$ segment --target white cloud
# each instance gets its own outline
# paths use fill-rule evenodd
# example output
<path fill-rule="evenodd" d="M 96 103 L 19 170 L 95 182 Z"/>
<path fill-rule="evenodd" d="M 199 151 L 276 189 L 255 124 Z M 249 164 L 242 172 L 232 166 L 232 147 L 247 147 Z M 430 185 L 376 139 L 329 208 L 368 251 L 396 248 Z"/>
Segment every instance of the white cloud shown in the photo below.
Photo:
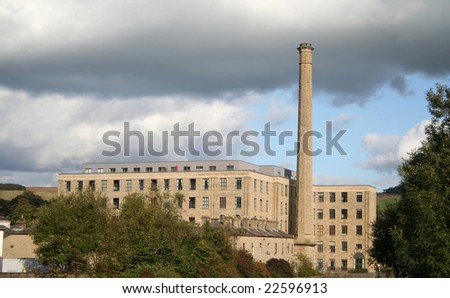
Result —
<path fill-rule="evenodd" d="M 425 139 L 426 135 L 425 134 L 425 127 L 431 122 L 428 120 L 424 120 L 413 127 L 404 135 L 400 141 L 398 151 L 398 157 L 400 160 L 403 159 L 408 158 L 408 154 L 421 146 L 421 142 Z"/>
<path fill-rule="evenodd" d="M 0 88 L 0 125 L 2 129 L 0 133 L 0 171 L 13 173 L 22 172 L 56 172 L 77 169 L 81 163 L 98 160 L 102 151 L 111 149 L 103 144 L 102 137 L 105 132 L 116 129 L 123 136 L 124 122 L 130 122 L 130 129 L 142 132 L 146 138 L 148 131 L 154 131 L 157 136 L 163 131 L 172 131 L 175 123 L 180 123 L 180 130 L 187 130 L 188 123 L 194 123 L 194 127 L 202 133 L 213 129 L 223 134 L 229 131 L 242 129 L 246 119 L 245 114 L 247 98 L 244 96 L 230 101 L 214 100 L 206 102 L 190 98 L 172 97 L 146 97 L 124 100 L 120 99 L 100 100 L 87 96 L 66 96 L 55 94 L 48 94 L 36 97 L 24 92 L 13 91 L 5 88 Z M 137 141 L 130 140 L 133 147 L 130 152 L 137 152 Z M 161 138 L 154 136 L 155 142 L 160 142 Z M 122 144 L 123 137 L 117 139 Z M 5 176 L 2 180 L 9 180 Z"/>
<path fill-rule="evenodd" d="M 364 147 L 368 154 L 368 161 L 356 164 L 359 166 L 366 169 L 372 169 L 380 173 L 387 174 L 395 174 L 398 166 L 400 164 L 401 160 L 408 157 L 408 153 L 421 146 L 421 141 L 425 140 L 425 133 L 424 131 L 425 127 L 429 122 L 429 120 L 424 120 L 408 130 L 406 134 L 401 137 L 397 135 L 381 135 L 374 133 L 366 134 L 364 138 Z"/>

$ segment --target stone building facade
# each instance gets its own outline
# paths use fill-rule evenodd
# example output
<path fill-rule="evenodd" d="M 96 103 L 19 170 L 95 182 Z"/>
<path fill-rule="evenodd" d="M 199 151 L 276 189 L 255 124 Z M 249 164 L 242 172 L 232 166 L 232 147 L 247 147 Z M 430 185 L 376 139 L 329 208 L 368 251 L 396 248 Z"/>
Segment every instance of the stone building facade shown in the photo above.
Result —
<path fill-rule="evenodd" d="M 92 163 L 84 164 L 82 173 L 65 173 L 59 175 L 58 189 L 60 194 L 91 188 L 108 196 L 111 207 L 119 209 L 126 195 L 134 192 L 147 193 L 151 188 L 166 192 L 173 198 L 177 192 L 183 194 L 185 200 L 179 205 L 180 215 L 185 220 L 200 225 L 206 222 L 218 223 L 234 228 L 236 247 L 250 251 L 256 260 L 265 261 L 271 258 L 281 258 L 292 261 L 298 252 L 294 241 L 298 235 L 296 188 L 296 173 L 288 169 L 275 166 L 262 166 L 238 160 L 220 161 L 159 162 L 139 163 Z M 370 224 L 375 218 L 375 189 L 370 186 L 313 186 L 311 209 L 312 253 L 308 254 L 315 262 L 318 269 L 336 271 L 368 267 L 367 258 L 367 250 L 370 246 Z"/>

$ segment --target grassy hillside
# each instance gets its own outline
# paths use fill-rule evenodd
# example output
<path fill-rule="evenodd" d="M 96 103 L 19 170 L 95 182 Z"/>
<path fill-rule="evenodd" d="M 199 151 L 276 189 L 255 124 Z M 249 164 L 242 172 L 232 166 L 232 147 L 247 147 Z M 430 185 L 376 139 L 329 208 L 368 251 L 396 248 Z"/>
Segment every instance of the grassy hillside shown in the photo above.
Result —
<path fill-rule="evenodd" d="M 393 203 L 395 203 L 399 201 L 401 197 L 399 194 L 393 194 L 377 193 L 377 212 L 382 212 L 387 205 Z"/>

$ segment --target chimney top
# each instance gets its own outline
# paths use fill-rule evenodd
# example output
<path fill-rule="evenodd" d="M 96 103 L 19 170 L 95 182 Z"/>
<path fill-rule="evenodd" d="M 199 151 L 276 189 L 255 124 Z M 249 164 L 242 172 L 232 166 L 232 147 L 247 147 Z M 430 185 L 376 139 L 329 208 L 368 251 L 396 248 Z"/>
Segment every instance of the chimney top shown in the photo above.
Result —
<path fill-rule="evenodd" d="M 299 52 L 300 51 L 304 49 L 314 50 L 312 49 L 314 49 L 311 43 L 301 43 L 298 48 Z"/>

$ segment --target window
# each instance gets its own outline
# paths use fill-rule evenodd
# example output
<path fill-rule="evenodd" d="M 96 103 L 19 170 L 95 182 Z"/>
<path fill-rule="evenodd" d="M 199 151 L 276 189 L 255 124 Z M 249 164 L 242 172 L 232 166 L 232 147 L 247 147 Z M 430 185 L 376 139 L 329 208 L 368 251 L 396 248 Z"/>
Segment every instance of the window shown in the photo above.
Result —
<path fill-rule="evenodd" d="M 346 203 L 348 200 L 348 193 L 346 192 L 342 192 L 341 195 L 341 202 Z"/>
<path fill-rule="evenodd" d="M 347 252 L 348 248 L 347 246 L 347 244 L 348 246 L 347 241 L 343 241 L 341 242 L 342 252 Z"/>
<path fill-rule="evenodd" d="M 226 207 L 226 197 L 220 197 L 219 201 L 220 199 L 220 201 L 219 205 L 221 209 L 225 209 Z"/>
<path fill-rule="evenodd" d="M 189 208 L 191 209 L 195 209 L 196 207 L 196 198 L 194 197 L 190 197 L 189 200 Z"/>
<path fill-rule="evenodd" d="M 167 172 L 167 168 L 165 167 L 159 167 L 158 170 L 160 172 Z"/>
<path fill-rule="evenodd" d="M 362 225 L 356 225 L 356 235 L 363 235 L 363 229 Z"/>
<path fill-rule="evenodd" d="M 335 253 L 335 247 L 336 245 L 334 241 L 330 241 L 329 244 L 329 252 L 331 253 Z"/>
<path fill-rule="evenodd" d="M 66 181 L 65 184 L 66 191 L 70 192 L 71 190 L 71 181 Z"/>
<path fill-rule="evenodd" d="M 209 166 L 209 171 L 216 171 L 216 166 Z"/>
<path fill-rule="evenodd" d="M 266 254 L 269 255 L 270 255 L 270 243 L 267 243 L 266 246 Z"/>
<path fill-rule="evenodd" d="M 356 219 L 362 219 L 363 217 L 363 213 L 362 209 L 356 209 Z"/>
<path fill-rule="evenodd" d="M 129 172 L 128 171 L 128 168 L 122 168 L 122 172 L 125 173 Z"/>
<path fill-rule="evenodd" d="M 178 171 L 178 166 L 172 166 L 171 168 L 171 172 L 175 172 Z"/>
<path fill-rule="evenodd" d="M 283 212 L 283 203 L 281 202 L 280 211 L 282 216 Z"/>
<path fill-rule="evenodd" d="M 263 190 L 263 181 L 260 181 L 260 191 L 262 194 Z"/>
<path fill-rule="evenodd" d="M 288 214 L 288 205 L 289 204 L 285 203 L 285 214 Z"/>
<path fill-rule="evenodd" d="M 254 211 L 258 210 L 257 209 L 257 198 L 254 198 Z"/>
<path fill-rule="evenodd" d="M 324 201 L 324 193 L 322 192 L 317 192 L 319 193 L 315 193 L 315 196 L 316 202 L 321 203 L 325 202 Z"/>
<path fill-rule="evenodd" d="M 316 245 L 317 251 L 318 253 L 322 253 L 323 251 L 323 243 L 322 241 L 318 241 L 317 243 L 316 241 Z"/>
<path fill-rule="evenodd" d="M 116 168 L 110 168 L 110 173 L 116 173 Z"/>
<path fill-rule="evenodd" d="M 195 217 L 189 217 L 189 222 L 191 223 L 195 223 Z"/>
<path fill-rule="evenodd" d="M 92 169 L 90 168 L 85 168 L 85 173 L 92 173 Z"/>
<path fill-rule="evenodd" d="M 317 259 L 316 262 L 316 269 L 320 271 L 321 270 L 323 269 L 323 259 Z"/>
<path fill-rule="evenodd" d="M 270 193 L 269 192 L 269 182 L 266 182 L 266 194 Z"/>
<path fill-rule="evenodd" d="M 183 170 L 186 171 L 190 171 L 190 166 L 184 166 Z"/>
<path fill-rule="evenodd" d="M 93 190 L 95 190 L 95 181 L 94 180 L 90 180 L 89 183 L 89 188 Z"/>
<path fill-rule="evenodd" d="M 222 190 L 226 190 L 227 188 L 227 178 L 220 178 L 220 187 Z"/>
<path fill-rule="evenodd" d="M 177 179 L 177 184 L 176 182 L 177 190 L 183 190 L 183 179 Z"/>
<path fill-rule="evenodd" d="M 336 270 L 335 269 L 336 264 L 335 263 L 335 259 L 330 259 L 329 262 L 329 269 L 332 271 Z"/>
<path fill-rule="evenodd" d="M 236 178 L 236 189 L 240 190 L 241 188 L 242 190 L 242 178 Z"/>
<path fill-rule="evenodd" d="M 333 235 L 332 236 L 336 234 L 336 229 L 335 225 L 330 225 L 329 228 L 329 235 Z"/>
<path fill-rule="evenodd" d="M 132 180 L 126 180 L 126 191 L 131 191 L 132 189 Z"/>
<path fill-rule="evenodd" d="M 254 190 L 256 193 L 257 189 L 257 181 L 258 180 L 254 179 Z"/>
<path fill-rule="evenodd" d="M 77 184 L 77 189 L 80 191 L 84 190 L 83 189 L 83 181 L 78 181 Z"/>
<path fill-rule="evenodd" d="M 241 197 L 236 197 L 235 200 L 235 208 L 240 209 L 242 206 L 242 201 Z"/>
<path fill-rule="evenodd" d="M 335 209 L 329 209 L 329 219 L 335 219 Z"/>
<path fill-rule="evenodd" d="M 156 190 L 158 186 L 157 185 L 157 179 L 151 179 L 151 189 Z"/>
<path fill-rule="evenodd" d="M 102 168 L 97 168 L 97 173 L 104 173 L 104 169 Z"/>
<path fill-rule="evenodd" d="M 285 185 L 285 196 L 288 196 L 288 187 L 289 186 Z"/>
<path fill-rule="evenodd" d="M 335 192 L 330 192 L 329 195 L 329 201 L 332 203 L 336 202 L 335 201 L 335 194 L 336 196 Z"/>
<path fill-rule="evenodd" d="M 364 268 L 364 257 L 361 253 L 357 253 L 356 255 L 355 253 L 355 268 L 356 270 L 360 270 Z"/>
<path fill-rule="evenodd" d="M 262 243 L 259 243 L 259 253 L 261 256 L 262 252 Z"/>
<path fill-rule="evenodd" d="M 269 212 L 269 204 L 268 200 L 266 200 L 265 207 L 265 211 L 268 212 Z"/>
<path fill-rule="evenodd" d="M 356 245 L 356 249 L 357 249 L 361 250 L 363 246 L 362 244 L 358 243 Z"/>
<path fill-rule="evenodd" d="M 260 212 L 264 211 L 263 210 L 263 201 L 261 198 L 259 203 L 260 207 Z"/>
<path fill-rule="evenodd" d="M 140 172 L 140 168 L 138 167 L 134 167 L 133 171 L 137 173 Z"/>
<path fill-rule="evenodd" d="M 202 200 L 202 209 L 209 209 L 209 197 L 203 197 Z"/>
<path fill-rule="evenodd" d="M 195 190 L 196 188 L 196 179 L 190 179 L 190 190 Z"/>
<path fill-rule="evenodd" d="M 139 186 L 139 190 L 144 190 L 145 188 L 145 181 L 143 179 L 139 179 L 138 182 Z"/>
<path fill-rule="evenodd" d="M 347 269 L 347 259 L 341 259 L 341 269 L 342 271 L 346 271 Z"/>
<path fill-rule="evenodd" d="M 358 202 L 362 202 L 363 200 L 363 196 L 362 192 L 357 192 L 356 195 L 356 201 Z"/>
<path fill-rule="evenodd" d="M 341 212 L 341 219 L 347 219 L 348 217 L 348 210 L 346 209 L 342 209 Z"/>
<path fill-rule="evenodd" d="M 232 165 L 227 165 L 226 169 L 228 170 L 226 171 L 230 171 L 234 170 L 234 166 Z"/>
<path fill-rule="evenodd" d="M 113 207 L 114 209 L 118 209 L 119 207 L 119 198 L 113 198 Z"/>
<path fill-rule="evenodd" d="M 107 190 L 107 180 L 102 180 L 101 183 L 101 191 L 106 192 Z"/>
<path fill-rule="evenodd" d="M 169 191 L 170 189 L 170 180 L 168 179 L 164 179 L 164 189 L 165 191 Z"/>
<path fill-rule="evenodd" d="M 203 171 L 203 166 L 196 166 L 196 170 L 199 171 Z"/>
<path fill-rule="evenodd" d="M 209 188 L 209 178 L 203 178 L 202 182 L 203 190 L 208 190 Z"/>
<path fill-rule="evenodd" d="M 315 219 L 323 219 L 323 209 L 316 209 L 315 212 Z"/>
<path fill-rule="evenodd" d="M 343 235 L 347 235 L 348 233 L 348 226 L 346 225 L 342 225 L 341 228 L 341 234 Z"/>
<path fill-rule="evenodd" d="M 146 172 L 152 172 L 153 171 L 152 167 L 146 167 Z"/>
<path fill-rule="evenodd" d="M 251 254 L 254 255 L 254 245 L 255 244 L 251 243 Z"/>

